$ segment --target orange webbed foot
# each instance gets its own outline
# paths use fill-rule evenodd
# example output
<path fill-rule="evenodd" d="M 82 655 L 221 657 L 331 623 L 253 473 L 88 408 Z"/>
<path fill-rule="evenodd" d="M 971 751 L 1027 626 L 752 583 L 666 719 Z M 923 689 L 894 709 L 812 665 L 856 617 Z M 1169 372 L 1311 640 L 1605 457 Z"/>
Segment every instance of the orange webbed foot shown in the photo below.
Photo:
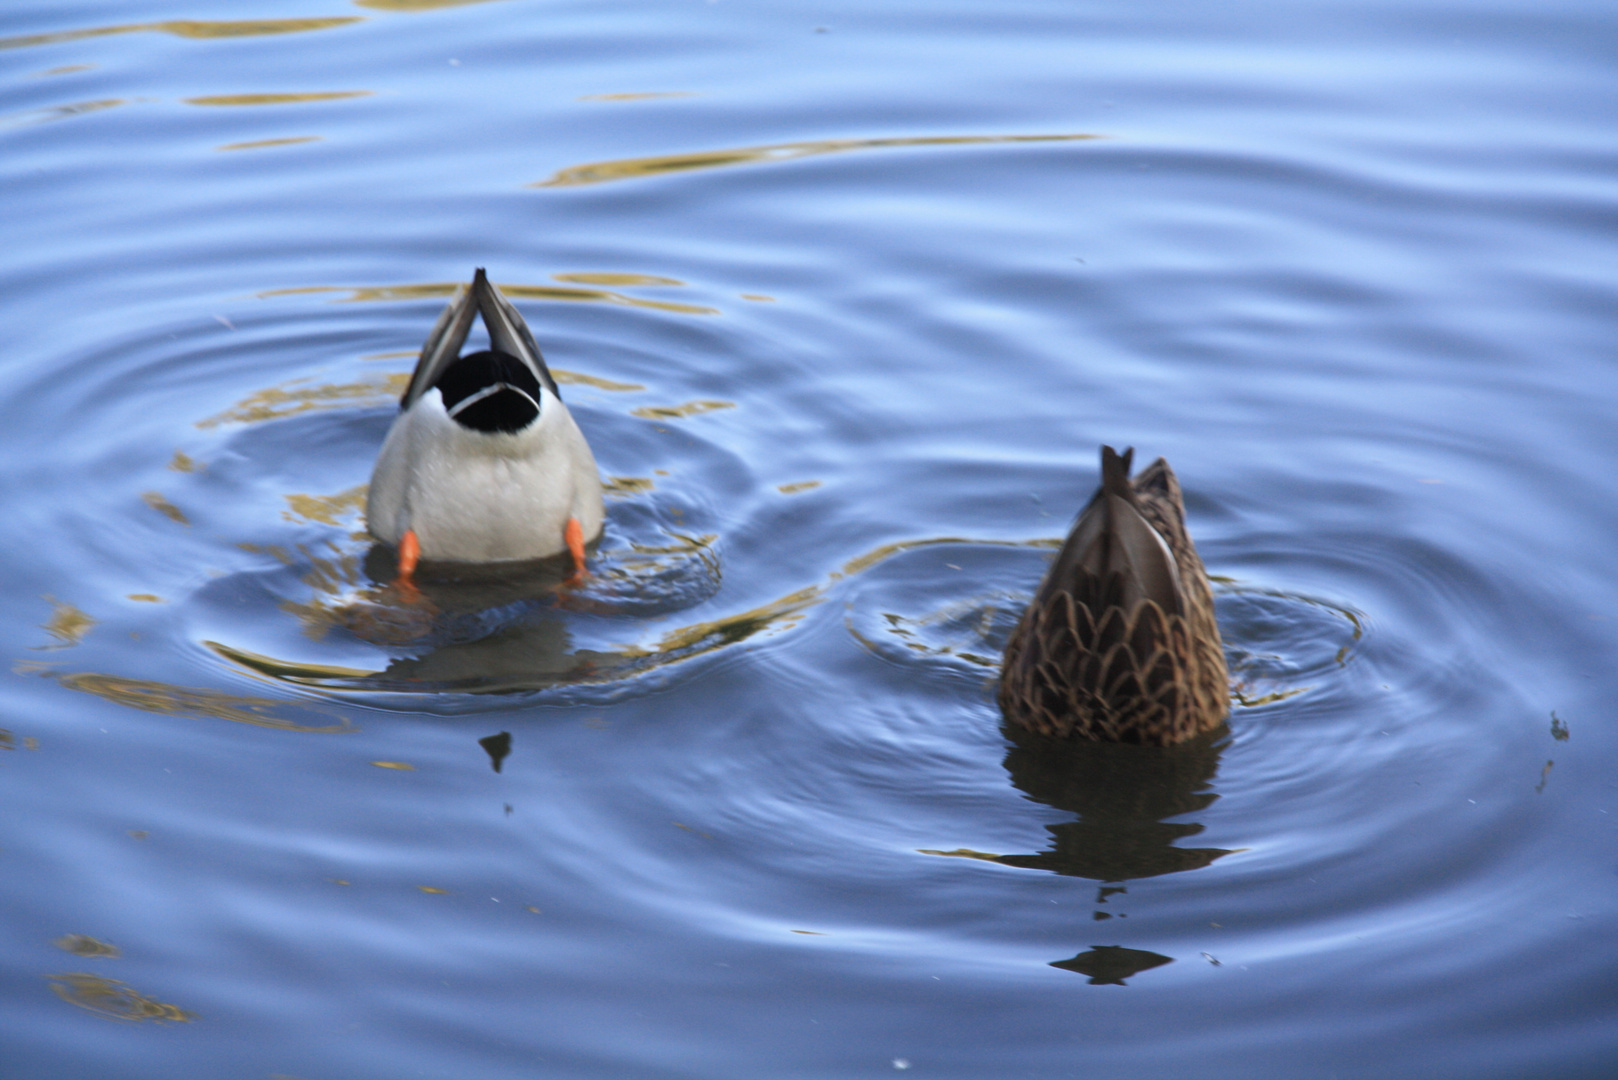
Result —
<path fill-rule="evenodd" d="M 420 559 L 420 543 L 413 530 L 406 530 L 399 543 L 398 562 L 398 574 L 393 586 L 403 599 L 409 603 L 420 599 L 421 595 L 413 580 L 413 575 Z"/>
<path fill-rule="evenodd" d="M 583 584 L 589 577 L 586 567 L 585 545 L 582 526 L 577 517 L 570 517 L 564 530 L 564 538 L 574 564 L 574 570 L 564 584 L 575 586 Z"/>

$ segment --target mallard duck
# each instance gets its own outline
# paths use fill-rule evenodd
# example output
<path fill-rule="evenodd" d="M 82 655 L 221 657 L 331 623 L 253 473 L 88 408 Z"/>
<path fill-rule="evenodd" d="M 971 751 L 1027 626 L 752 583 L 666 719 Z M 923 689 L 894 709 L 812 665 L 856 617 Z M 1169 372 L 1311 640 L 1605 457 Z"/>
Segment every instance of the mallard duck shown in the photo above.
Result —
<path fill-rule="evenodd" d="M 1171 745 L 1218 726 L 1228 714 L 1228 675 L 1206 572 L 1187 531 L 1180 487 L 1171 467 L 1161 457 L 1131 481 L 1132 451 L 1102 447 L 1102 485 L 1078 517 L 1011 638 L 1005 651 L 998 697 L 1007 721 L 1042 734 L 1157 745 Z"/>
<path fill-rule="evenodd" d="M 371 536 L 398 549 L 400 582 L 407 587 L 419 559 L 479 563 L 538 559 L 570 551 L 577 576 L 583 576 L 586 544 L 600 535 L 604 519 L 602 487 L 592 451 L 566 406 L 524 319 L 479 268 L 469 288 L 458 291 L 429 334 L 373 471 L 365 514 Z M 481 314 L 492 348 L 460 356 L 474 318 Z"/>

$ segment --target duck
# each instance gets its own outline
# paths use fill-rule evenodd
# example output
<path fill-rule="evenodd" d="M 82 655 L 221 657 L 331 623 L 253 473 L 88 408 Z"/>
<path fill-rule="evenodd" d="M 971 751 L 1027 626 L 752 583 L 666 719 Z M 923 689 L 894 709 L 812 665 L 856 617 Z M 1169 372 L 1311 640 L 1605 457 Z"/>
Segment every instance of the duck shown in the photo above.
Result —
<path fill-rule="evenodd" d="M 586 575 L 586 546 L 601 536 L 605 517 L 602 486 L 593 452 L 569 410 L 523 316 L 478 267 L 470 286 L 460 288 L 428 335 L 374 467 L 367 495 L 366 520 L 371 537 L 398 550 L 398 586 L 408 594 L 414 591 L 413 576 L 419 562 L 484 563 L 537 560 L 569 552 L 576 582 Z M 491 348 L 460 355 L 475 318 L 482 316 Z"/>
<path fill-rule="evenodd" d="M 1047 736 L 1163 746 L 1179 743 L 1221 726 L 1229 712 L 1228 674 L 1208 576 L 1187 529 L 1181 489 L 1173 469 L 1161 457 L 1131 480 L 1133 449 L 1101 447 L 1101 486 L 1077 517 L 1005 647 L 997 697 L 1007 724 Z"/>

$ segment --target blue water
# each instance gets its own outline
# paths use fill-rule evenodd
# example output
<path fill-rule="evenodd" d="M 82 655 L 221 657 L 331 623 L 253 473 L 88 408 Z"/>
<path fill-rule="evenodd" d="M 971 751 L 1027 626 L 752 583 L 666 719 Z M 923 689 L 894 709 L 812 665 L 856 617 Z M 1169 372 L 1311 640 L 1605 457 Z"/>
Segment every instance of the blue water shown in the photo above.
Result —
<path fill-rule="evenodd" d="M 0 704 L 0 1076 L 34 1078 L 785 1077 L 1610 1078 L 1618 1055 L 1618 628 L 1615 320 L 1618 316 L 1618 12 L 1602 3 L 838 4 L 335 1 L 221 11 L 152 3 L 12 4 L 0 19 L 0 422 L 5 675 Z M 440 587 L 431 627 L 377 607 L 390 566 L 364 539 L 362 489 L 417 349 L 453 286 L 479 265 L 522 307 L 610 481 L 609 522 L 590 587 L 563 602 L 530 578 Z M 1227 731 L 1172 752 L 1079 745 L 1053 759 L 1007 740 L 991 695 L 997 655 L 1054 542 L 1093 487 L 1102 441 L 1174 463 L 1217 598 L 1237 696 Z M 511 735 L 499 772 L 479 739 Z"/>

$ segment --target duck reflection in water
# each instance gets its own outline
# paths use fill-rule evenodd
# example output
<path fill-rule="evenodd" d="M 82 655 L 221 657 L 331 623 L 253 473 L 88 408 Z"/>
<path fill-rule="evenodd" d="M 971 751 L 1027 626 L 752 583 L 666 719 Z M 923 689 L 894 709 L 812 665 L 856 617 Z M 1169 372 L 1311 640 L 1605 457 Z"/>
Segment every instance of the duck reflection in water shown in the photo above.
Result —
<path fill-rule="evenodd" d="M 1200 822 L 1165 820 L 1203 811 L 1219 798 L 1211 788 L 1229 732 L 1223 726 L 1168 748 L 1052 738 L 1009 724 L 1003 730 L 1012 745 L 1003 762 L 1015 786 L 1033 800 L 1079 818 L 1045 826 L 1052 837 L 1049 849 L 1039 854 L 1002 854 L 994 860 L 1007 865 L 1098 881 L 1094 921 L 1113 919 L 1113 913 L 1101 909 L 1111 898 L 1127 892 L 1126 881 L 1200 869 L 1231 853 L 1228 849 L 1179 847 L 1175 843 L 1204 831 Z M 1125 978 L 1173 960 L 1158 953 L 1112 945 L 1100 945 L 1051 966 L 1087 975 L 1091 984 L 1125 985 Z"/>
<path fill-rule="evenodd" d="M 1013 744 L 1003 761 L 1014 785 L 1034 801 L 1080 816 L 1078 820 L 1045 826 L 1054 839 L 1050 850 L 1040 854 L 998 856 L 1004 864 L 1111 883 L 1200 869 L 1231 852 L 1225 849 L 1176 847 L 1174 842 L 1203 832 L 1203 824 L 1163 820 L 1206 810 L 1219 796 L 1210 788 L 1229 729 L 1217 729 L 1168 748 L 1050 738 L 1007 724 L 1003 731 Z"/>
<path fill-rule="evenodd" d="M 586 678 L 597 655 L 587 650 L 576 650 L 559 606 L 581 607 L 584 599 L 561 588 L 573 569 L 564 557 L 514 564 L 427 564 L 414 577 L 415 596 L 410 604 L 355 602 L 332 610 L 337 622 L 358 637 L 382 646 L 407 646 L 412 655 L 391 660 L 386 669 L 367 678 L 370 684 L 398 683 L 419 689 L 423 684 L 489 690 L 529 689 Z M 385 580 L 392 569 L 392 554 L 379 544 L 368 554 L 365 570 L 373 580 Z"/>

